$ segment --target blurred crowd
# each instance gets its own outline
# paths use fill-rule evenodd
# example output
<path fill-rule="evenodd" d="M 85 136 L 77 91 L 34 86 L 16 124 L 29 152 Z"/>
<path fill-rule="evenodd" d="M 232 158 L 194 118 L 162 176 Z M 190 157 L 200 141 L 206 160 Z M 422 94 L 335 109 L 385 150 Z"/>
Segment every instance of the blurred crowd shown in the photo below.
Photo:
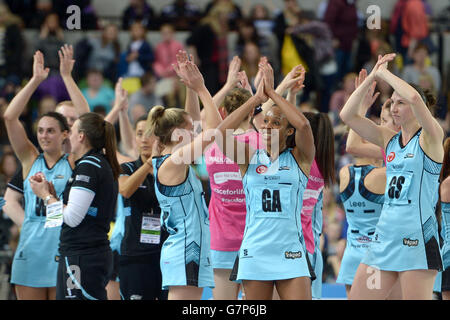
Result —
<path fill-rule="evenodd" d="M 204 77 L 206 86 L 213 96 L 226 83 L 229 61 L 236 55 L 242 59 L 242 66 L 251 84 L 258 71 L 258 61 L 265 55 L 274 69 L 277 83 L 296 65 L 302 64 L 306 70 L 305 87 L 296 104 L 304 111 L 315 110 L 328 113 L 334 126 L 336 171 L 353 160 L 345 151 L 347 129 L 337 115 L 354 89 L 357 73 L 363 68 L 370 72 L 379 56 L 391 52 L 398 52 L 391 71 L 410 82 L 432 91 L 438 99 L 435 114 L 446 132 L 450 132 L 450 116 L 447 112 L 450 102 L 450 75 L 443 72 L 447 66 L 438 66 L 433 63 L 441 52 L 440 44 L 432 40 L 433 22 L 437 17 L 450 17 L 450 4 L 445 12 L 433 12 L 428 0 L 398 0 L 389 20 L 381 20 L 381 29 L 367 29 L 364 13 L 358 12 L 356 0 L 322 0 L 316 12 L 303 9 L 299 0 L 283 0 L 277 9 L 256 3 L 247 13 L 240 7 L 240 1 L 214 0 L 202 8 L 188 0 L 174 0 L 166 5 L 158 13 L 151 5 L 151 1 L 131 0 L 120 18 L 113 21 L 99 17 L 90 0 L 5 0 L 0 5 L 0 197 L 5 193 L 6 185 L 18 168 L 17 160 L 10 146 L 4 125 L 1 118 L 6 107 L 30 76 L 31 68 L 26 52 L 42 51 L 51 74 L 39 87 L 26 111 L 21 117 L 30 138 L 36 144 L 34 124 L 40 115 L 54 110 L 57 104 L 70 98 L 59 74 L 58 49 L 66 43 L 66 8 L 74 3 L 81 8 L 81 30 L 97 30 L 73 44 L 76 62 L 73 76 L 88 102 L 92 111 L 107 115 L 114 104 L 114 85 L 119 77 L 123 78 L 123 86 L 130 94 L 129 115 L 132 123 L 150 110 L 153 105 L 184 108 L 185 89 L 176 77 L 172 64 L 176 62 L 176 53 L 183 48 L 192 54 Z M 324 282 L 335 282 L 345 245 L 346 227 L 345 214 L 339 199 L 339 188 L 325 189 L 323 205 L 324 225 L 322 248 L 324 255 Z M 2 214 L 0 228 L 0 251 L 13 248 L 19 233 Z M 378 123 L 382 102 L 392 95 L 390 86 L 379 82 L 376 89 L 380 94 L 370 111 L 369 117 Z M 35 43 L 27 43 L 24 31 L 39 30 Z M 148 32 L 160 32 L 160 42 L 149 42 Z M 128 32 L 129 40 L 126 46 L 121 46 L 119 32 Z M 185 42 L 177 41 L 176 34 L 181 31 L 189 33 Z"/>

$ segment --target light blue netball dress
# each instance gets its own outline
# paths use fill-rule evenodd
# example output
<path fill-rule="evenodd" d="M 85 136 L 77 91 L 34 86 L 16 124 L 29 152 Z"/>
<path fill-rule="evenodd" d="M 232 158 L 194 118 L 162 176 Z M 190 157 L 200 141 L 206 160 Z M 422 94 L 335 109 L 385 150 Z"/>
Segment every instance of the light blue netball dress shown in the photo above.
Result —
<path fill-rule="evenodd" d="M 44 228 L 46 217 L 46 208 L 42 199 L 39 199 L 33 192 L 30 185 L 29 178 L 39 172 L 43 173 L 48 181 L 53 183 L 57 195 L 61 200 L 67 181 L 71 178 L 72 171 L 67 155 L 62 156 L 51 169 L 49 169 L 44 158 L 43 154 L 40 154 L 34 162 L 27 177 L 24 179 L 25 217 L 20 233 L 20 239 L 14 257 L 12 268 L 11 283 L 24 286 L 35 287 L 55 287 L 56 283 L 58 262 L 57 261 L 59 255 L 58 251 L 59 239 L 61 227 L 48 228 Z"/>
<path fill-rule="evenodd" d="M 323 259 L 322 254 L 320 248 L 320 237 L 322 233 L 323 221 L 323 216 L 322 212 L 323 204 L 323 190 L 322 190 L 316 203 L 312 213 L 312 227 L 315 247 L 313 256 L 308 252 L 309 260 L 314 271 L 316 278 L 311 284 L 312 294 L 312 299 L 322 299 L 322 285 L 323 263 Z"/>
<path fill-rule="evenodd" d="M 442 165 L 430 159 L 424 152 L 419 144 L 420 128 L 407 144 L 403 146 L 401 140 L 401 131 L 390 140 L 386 149 L 387 158 L 386 173 L 387 178 L 386 182 L 385 199 L 381 215 L 375 231 L 374 239 L 362 263 L 375 267 L 381 270 L 401 272 L 409 270 L 426 269 L 442 270 L 442 261 L 440 251 L 437 220 L 435 214 L 435 210 L 438 198 L 439 176 Z"/>
<path fill-rule="evenodd" d="M 189 167 L 187 178 L 184 182 L 176 186 L 166 186 L 159 183 L 158 170 L 169 155 L 152 158 L 155 178 L 155 191 L 161 210 L 161 225 L 168 231 L 169 235 L 162 247 L 160 264 L 162 275 L 162 287 L 165 291 L 171 286 L 181 286 L 214 287 L 214 278 L 210 255 L 210 238 L 208 209 L 206 205 L 201 182 L 196 176 L 193 169 Z"/>
<path fill-rule="evenodd" d="M 347 242 L 336 283 L 340 283 L 348 285 L 352 285 L 358 266 L 365 255 L 373 239 L 377 222 L 379 220 L 384 200 L 384 194 L 375 194 L 366 189 L 364 185 L 365 177 L 376 167 L 369 165 L 363 166 L 348 166 L 350 176 L 348 184 L 346 188 L 340 195 L 346 214 L 346 218 L 348 223 L 347 238 Z"/>
<path fill-rule="evenodd" d="M 257 150 L 254 155 L 243 178 L 243 187 L 246 197 L 247 212 L 245 229 L 237 263 L 237 280 L 274 280 L 289 279 L 299 277 L 315 277 L 305 252 L 300 216 L 301 208 L 303 201 L 303 193 L 306 187 L 308 177 L 300 169 L 290 149 L 285 149 L 273 163 L 265 150 Z"/>
<path fill-rule="evenodd" d="M 444 271 L 445 270 L 450 268 L 450 203 L 441 201 L 441 213 L 442 211 L 441 220 L 441 236 L 444 242 L 442 249 L 443 267 Z"/>

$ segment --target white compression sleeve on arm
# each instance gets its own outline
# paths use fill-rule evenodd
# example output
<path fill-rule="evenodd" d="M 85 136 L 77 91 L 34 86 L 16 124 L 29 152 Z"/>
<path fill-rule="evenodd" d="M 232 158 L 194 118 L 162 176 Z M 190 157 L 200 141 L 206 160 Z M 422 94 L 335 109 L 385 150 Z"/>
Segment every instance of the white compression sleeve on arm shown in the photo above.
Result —
<path fill-rule="evenodd" d="M 76 188 L 71 188 L 69 195 L 68 203 L 66 207 L 63 211 L 63 222 L 72 227 L 76 227 L 81 223 L 85 216 L 95 196 L 95 193 L 90 191 Z"/>

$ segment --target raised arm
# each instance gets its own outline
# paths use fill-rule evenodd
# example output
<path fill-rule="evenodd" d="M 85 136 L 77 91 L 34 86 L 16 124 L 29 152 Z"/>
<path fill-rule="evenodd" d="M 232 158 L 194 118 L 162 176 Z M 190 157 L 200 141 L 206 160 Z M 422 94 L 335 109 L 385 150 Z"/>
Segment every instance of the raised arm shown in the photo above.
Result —
<path fill-rule="evenodd" d="M 303 87 L 303 83 L 305 75 L 305 68 L 301 65 L 297 65 L 286 75 L 280 83 L 275 90 L 277 94 L 282 96 L 288 90 L 293 87 L 297 85 L 298 93 Z M 275 104 L 274 100 L 270 99 L 262 105 L 263 112 L 265 111 Z M 267 59 L 261 59 L 260 64 L 264 65 L 268 65 Z M 292 98 L 292 94 L 291 92 L 290 98 Z"/>
<path fill-rule="evenodd" d="M 78 115 L 81 116 L 82 114 L 90 112 L 90 109 L 87 101 L 78 87 L 74 80 L 72 76 L 72 72 L 74 65 L 75 61 L 73 58 L 73 49 L 72 45 L 65 44 L 58 52 L 60 60 L 60 73 L 69 95 Z"/>
<path fill-rule="evenodd" d="M 359 135 L 354 132 L 354 130 L 350 129 L 347 140 L 346 145 L 346 152 L 354 155 L 360 157 L 366 157 L 379 159 L 383 160 L 384 158 L 383 154 L 379 146 L 369 142 L 364 141 Z M 367 111 L 370 107 L 375 101 L 380 94 L 378 92 L 374 94 L 376 83 L 377 82 L 373 82 L 366 93 L 359 107 L 359 113 L 358 113 L 361 117 L 365 117 Z M 355 89 L 367 78 L 367 72 L 364 68 L 359 72 L 359 76 L 355 80 Z"/>
<path fill-rule="evenodd" d="M 221 123 L 221 117 L 215 105 L 211 96 L 204 83 L 204 80 L 197 66 L 192 61 L 188 61 L 180 66 L 179 65 L 182 77 L 181 81 L 187 86 L 197 93 L 205 109 L 205 114 L 207 126 L 204 131 L 200 134 L 190 143 L 179 147 L 172 153 L 171 160 L 164 164 L 169 172 L 173 172 L 187 164 L 183 159 L 189 159 L 193 162 L 200 157 L 207 146 L 214 141 L 214 130 L 208 130 L 211 129 L 215 129 L 217 124 Z"/>
<path fill-rule="evenodd" d="M 200 105 L 197 93 L 192 89 L 186 86 L 185 110 L 191 117 L 193 121 L 196 126 L 194 129 L 195 134 L 201 132 L 201 118 Z M 182 78 L 183 76 L 179 67 L 180 66 L 190 60 L 190 61 L 195 62 L 192 54 L 188 56 L 186 51 L 181 50 L 176 54 L 177 63 L 172 65 L 173 68 L 179 77 Z"/>
<path fill-rule="evenodd" d="M 33 61 L 33 75 L 29 82 L 19 92 L 12 100 L 8 106 L 4 114 L 4 119 L 9 139 L 15 153 L 21 162 L 23 167 L 23 174 L 26 176 L 34 160 L 35 160 L 39 153 L 37 149 L 28 138 L 25 130 L 19 118 L 29 101 L 32 95 L 38 87 L 47 77 L 49 73 L 49 68 L 44 68 L 44 59 L 43 55 L 39 50 L 34 54 Z"/>
<path fill-rule="evenodd" d="M 411 106 L 412 111 L 419 124 L 423 128 L 423 132 L 421 135 L 421 139 L 424 143 L 422 146 L 425 152 L 435 160 L 441 163 L 443 155 L 442 143 L 444 136 L 444 132 L 438 121 L 434 117 L 417 90 L 400 78 L 396 76 L 387 69 L 386 65 L 382 65 L 376 72 L 376 77 L 387 82 L 395 91 L 400 96 L 408 102 Z"/>
<path fill-rule="evenodd" d="M 231 89 L 235 88 L 237 85 L 239 81 L 239 72 L 241 65 L 241 61 L 239 57 L 238 56 L 234 56 L 229 66 L 227 79 L 225 85 L 215 94 L 213 98 L 214 102 L 217 107 L 221 105 L 225 97 Z"/>
<path fill-rule="evenodd" d="M 277 106 L 281 109 L 282 113 L 286 116 L 290 124 L 296 129 L 295 138 L 296 147 L 294 149 L 294 155 L 295 153 L 299 164 L 306 173 L 309 173 L 310 167 L 314 159 L 315 153 L 314 139 L 309 121 L 300 110 L 276 92 L 273 87 L 273 71 L 269 64 L 262 65 L 265 92 L 269 98 L 271 98 Z"/>
<path fill-rule="evenodd" d="M 386 64 L 394 59 L 395 55 L 390 55 L 380 56 L 378 61 L 374 68 L 370 74 L 351 95 L 345 104 L 339 115 L 344 123 L 346 124 L 364 139 L 384 149 L 385 145 L 392 136 L 396 134 L 395 132 L 387 128 L 379 126 L 372 121 L 360 115 L 359 110 L 360 103 L 369 89 L 375 79 L 376 70 L 382 65 Z"/>
<path fill-rule="evenodd" d="M 238 128 L 241 122 L 248 117 L 249 114 L 253 114 L 255 107 L 265 102 L 268 98 L 264 92 L 264 82 L 260 81 L 259 86 L 255 95 L 251 97 L 241 106 L 226 117 L 218 127 L 216 131 L 216 140 L 217 144 L 221 150 L 227 157 L 231 159 L 240 166 L 241 174 L 244 175 L 246 171 L 252 155 L 254 154 L 254 151 L 249 144 L 241 142 L 234 138 L 233 134 L 234 130 Z M 245 151 L 242 159 L 242 153 L 239 151 Z"/>
<path fill-rule="evenodd" d="M 137 149 L 135 137 L 133 128 L 129 119 L 128 110 L 128 94 L 126 90 L 122 87 L 122 78 L 119 78 L 115 88 L 115 104 L 117 103 L 119 107 L 119 122 L 120 134 L 123 148 L 126 154 L 135 159 L 139 156 Z"/>

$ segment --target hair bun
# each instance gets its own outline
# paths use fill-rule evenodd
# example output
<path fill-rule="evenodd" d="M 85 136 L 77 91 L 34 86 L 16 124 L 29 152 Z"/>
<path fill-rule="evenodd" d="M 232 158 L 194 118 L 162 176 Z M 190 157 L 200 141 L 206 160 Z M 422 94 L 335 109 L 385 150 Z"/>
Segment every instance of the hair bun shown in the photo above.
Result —
<path fill-rule="evenodd" d="M 154 106 L 150 111 L 148 116 L 148 120 L 149 120 L 153 123 L 163 116 L 165 109 L 163 106 L 157 105 L 159 106 Z"/>

